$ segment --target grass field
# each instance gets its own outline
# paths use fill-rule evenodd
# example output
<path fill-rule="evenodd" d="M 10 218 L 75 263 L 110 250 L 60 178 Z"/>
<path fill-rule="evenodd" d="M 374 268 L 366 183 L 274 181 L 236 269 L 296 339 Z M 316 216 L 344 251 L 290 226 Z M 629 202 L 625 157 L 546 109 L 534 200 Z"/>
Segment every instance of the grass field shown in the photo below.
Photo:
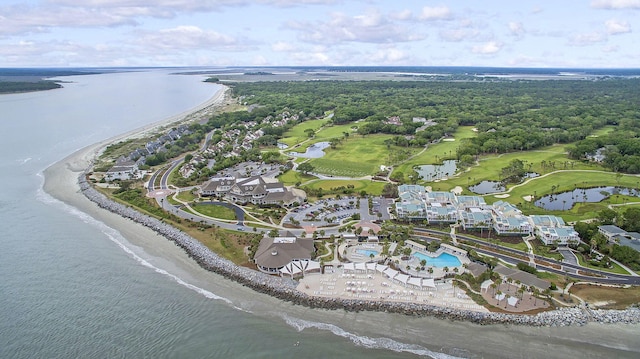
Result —
<path fill-rule="evenodd" d="M 306 182 L 310 180 L 316 179 L 316 177 L 311 175 L 306 175 L 300 172 L 289 170 L 282 175 L 278 177 L 279 181 L 282 182 L 285 186 L 289 186 L 294 185 L 299 182 L 302 183 Z"/>
<path fill-rule="evenodd" d="M 196 196 L 190 191 L 182 191 L 184 192 L 180 192 L 175 196 L 180 200 L 186 202 L 191 202 L 195 200 Z"/>
<path fill-rule="evenodd" d="M 195 204 L 190 206 L 197 212 L 203 215 L 214 218 L 229 220 L 235 220 L 236 218 L 234 211 L 226 207 L 218 205 L 202 204 Z"/>
<path fill-rule="evenodd" d="M 457 149 L 460 145 L 460 141 L 465 138 L 475 137 L 476 133 L 472 131 L 473 127 L 469 126 L 460 126 L 453 137 L 454 141 L 442 141 L 433 145 L 429 145 L 427 150 L 402 164 L 397 166 L 394 170 L 404 173 L 409 173 L 413 167 L 417 165 L 436 164 L 441 163 L 443 159 L 455 159 Z"/>
<path fill-rule="evenodd" d="M 336 149 L 325 149 L 326 155 L 321 158 L 311 160 L 310 163 L 316 168 L 316 172 L 325 174 L 339 176 L 358 177 L 376 174 L 381 165 L 388 165 L 389 157 L 389 153 L 393 151 L 405 150 L 394 146 L 388 148 L 384 141 L 392 137 L 391 135 L 385 135 L 377 134 L 364 137 L 360 136 L 356 137 L 351 137 L 347 140 L 342 142 Z M 409 151 L 415 152 L 420 151 L 417 149 L 409 149 Z"/>
<path fill-rule="evenodd" d="M 318 119 L 314 120 L 308 120 L 303 122 L 296 125 L 288 131 L 284 133 L 283 138 L 278 141 L 287 144 L 288 146 L 292 146 L 305 140 L 309 138 L 305 130 L 310 129 L 317 130 L 323 126 L 328 120 L 326 119 Z"/>

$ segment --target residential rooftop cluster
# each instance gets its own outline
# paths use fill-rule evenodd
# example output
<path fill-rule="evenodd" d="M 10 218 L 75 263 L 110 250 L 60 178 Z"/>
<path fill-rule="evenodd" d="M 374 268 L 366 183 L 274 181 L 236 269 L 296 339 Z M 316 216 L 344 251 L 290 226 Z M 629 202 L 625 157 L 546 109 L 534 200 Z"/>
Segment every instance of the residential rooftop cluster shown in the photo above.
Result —
<path fill-rule="evenodd" d="M 577 232 L 561 218 L 553 215 L 535 215 L 525 216 L 518 208 L 511 204 L 501 200 L 489 205 L 479 196 L 458 196 L 451 192 L 428 191 L 424 186 L 416 185 L 402 185 L 398 187 L 399 199 L 396 203 L 396 213 L 398 218 L 411 221 L 426 221 L 430 223 L 459 223 L 464 230 L 492 230 L 502 236 L 527 236 L 534 235 L 547 245 L 560 245 L 577 244 L 580 240 Z"/>

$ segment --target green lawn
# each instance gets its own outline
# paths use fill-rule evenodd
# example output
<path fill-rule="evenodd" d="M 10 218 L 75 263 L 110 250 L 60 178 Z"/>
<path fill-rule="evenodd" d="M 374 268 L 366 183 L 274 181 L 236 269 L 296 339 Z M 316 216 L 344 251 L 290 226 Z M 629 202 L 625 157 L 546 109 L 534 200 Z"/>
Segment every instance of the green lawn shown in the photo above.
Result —
<path fill-rule="evenodd" d="M 191 202 L 195 200 L 196 196 L 190 191 L 182 191 L 184 192 L 180 192 L 175 196 L 180 200 L 186 202 Z"/>
<path fill-rule="evenodd" d="M 618 274 L 627 275 L 630 273 L 624 269 L 619 265 L 617 263 L 611 262 L 612 264 L 612 268 L 607 268 L 596 266 L 593 265 L 588 262 L 585 261 L 582 255 L 577 255 L 578 261 L 580 265 L 584 267 L 603 271 Z"/>
<path fill-rule="evenodd" d="M 457 149 L 462 139 L 467 138 L 475 137 L 476 133 L 472 131 L 473 127 L 471 126 L 460 126 L 453 137 L 454 141 L 442 141 L 433 145 L 429 145 L 425 152 L 396 167 L 395 170 L 399 171 L 406 174 L 410 172 L 414 166 L 430 164 L 436 164 L 441 163 L 443 159 L 455 159 Z"/>
<path fill-rule="evenodd" d="M 356 132 L 352 130 L 353 124 L 346 124 L 344 125 L 333 125 L 324 127 L 319 131 L 315 135 L 315 136 L 308 141 L 295 148 L 295 152 L 305 152 L 308 147 L 316 143 L 321 142 L 327 142 L 333 139 L 340 139 L 344 142 L 348 142 L 352 137 L 357 136 Z M 309 138 L 307 137 L 299 137 L 300 141 L 293 143 L 299 143 Z M 346 131 L 350 136 L 345 140 L 344 134 Z"/>
<path fill-rule="evenodd" d="M 358 177 L 372 175 L 379 171 L 381 165 L 389 165 L 389 153 L 395 151 L 406 150 L 403 148 L 398 148 L 394 146 L 387 148 L 383 141 L 392 137 L 392 135 L 387 135 L 378 134 L 374 135 L 351 137 L 347 140 L 342 142 L 336 149 L 329 148 L 325 150 L 326 154 L 323 158 L 313 159 L 309 162 L 316 168 L 315 172 L 331 175 L 339 176 Z M 420 151 L 417 149 L 409 149 L 409 151 L 415 152 Z"/>
<path fill-rule="evenodd" d="M 294 185 L 298 182 L 303 183 L 310 180 L 316 179 L 316 177 L 311 175 L 306 175 L 296 171 L 290 170 L 278 177 L 279 181 L 283 183 L 286 186 Z"/>
<path fill-rule="evenodd" d="M 305 131 L 305 130 L 310 129 L 317 130 L 323 126 L 328 120 L 326 119 L 318 119 L 314 120 L 308 120 L 303 122 L 296 125 L 288 131 L 284 133 L 283 137 L 278 141 L 289 145 L 287 146 L 292 146 L 305 140 L 309 138 Z"/>
<path fill-rule="evenodd" d="M 197 212 L 206 216 L 214 218 L 229 220 L 233 220 L 237 219 L 234 211 L 226 207 L 218 205 L 202 204 L 195 204 L 190 206 Z"/>

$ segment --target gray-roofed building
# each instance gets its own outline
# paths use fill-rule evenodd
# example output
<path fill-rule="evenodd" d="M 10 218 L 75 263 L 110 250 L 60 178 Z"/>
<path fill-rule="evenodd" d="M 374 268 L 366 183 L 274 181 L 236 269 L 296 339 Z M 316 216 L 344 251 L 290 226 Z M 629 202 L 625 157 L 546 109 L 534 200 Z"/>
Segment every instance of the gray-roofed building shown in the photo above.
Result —
<path fill-rule="evenodd" d="M 292 261 L 301 260 L 310 260 L 315 252 L 313 239 L 309 238 L 283 237 L 279 237 L 271 238 L 267 237 L 262 239 L 256 252 L 254 257 L 254 261 L 260 271 L 272 274 L 278 274 L 280 269 Z"/>
<path fill-rule="evenodd" d="M 490 212 L 483 210 L 479 208 L 470 208 L 465 211 L 460 211 L 459 215 L 461 224 L 464 230 L 471 229 L 488 229 L 492 227 L 492 217 Z"/>
<path fill-rule="evenodd" d="M 614 241 L 616 236 L 624 236 L 628 233 L 626 231 L 614 225 L 601 225 L 603 226 L 598 226 L 598 232 L 602 234 L 610 241 Z"/>
<path fill-rule="evenodd" d="M 533 227 L 535 235 L 547 245 L 560 245 L 577 244 L 580 240 L 578 233 L 570 226 L 566 225 L 562 218 L 551 215 L 529 215 L 529 220 Z"/>
<path fill-rule="evenodd" d="M 466 270 L 470 272 L 474 277 L 477 277 L 488 270 L 488 268 L 485 264 L 476 262 L 471 262 L 467 264 Z"/>
<path fill-rule="evenodd" d="M 306 195 L 304 191 L 286 187 L 275 179 L 271 179 L 258 176 L 238 179 L 232 176 L 227 177 L 213 178 L 203 184 L 200 190 L 201 195 L 206 196 L 223 196 L 230 201 L 240 203 L 251 203 L 259 205 L 267 205 L 272 204 L 290 206 L 296 202 L 301 203 L 306 199 Z"/>
<path fill-rule="evenodd" d="M 123 161 L 119 160 L 117 163 L 106 172 L 104 177 L 106 181 L 138 179 L 142 177 L 143 173 L 139 171 L 137 163 L 133 161 L 129 160 Z"/>
<path fill-rule="evenodd" d="M 533 286 L 541 290 L 541 291 L 550 288 L 550 282 L 539 278 L 532 274 L 527 272 L 522 271 L 518 269 L 509 268 L 502 265 L 499 265 L 494 268 L 494 272 L 495 272 L 506 278 L 510 278 L 514 281 L 520 281 L 520 283 L 529 286 Z"/>

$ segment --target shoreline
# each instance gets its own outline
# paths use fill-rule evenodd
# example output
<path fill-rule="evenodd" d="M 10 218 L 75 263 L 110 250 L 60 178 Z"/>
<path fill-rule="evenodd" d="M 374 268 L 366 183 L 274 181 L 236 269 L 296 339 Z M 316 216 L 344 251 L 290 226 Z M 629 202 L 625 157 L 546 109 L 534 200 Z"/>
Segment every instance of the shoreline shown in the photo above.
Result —
<path fill-rule="evenodd" d="M 220 104 L 228 88 L 224 87 L 206 102 L 188 111 L 86 147 L 55 163 L 43 171 L 44 179 L 43 190 L 55 198 L 93 216 L 100 221 L 109 221 L 109 225 L 118 230 L 128 222 L 125 237 L 138 234 L 135 232 L 155 233 L 177 245 L 203 269 L 213 272 L 253 290 L 287 302 L 311 308 L 342 310 L 353 312 L 366 311 L 387 312 L 415 316 L 423 316 L 482 324 L 509 324 L 531 326 L 565 326 L 584 325 L 590 322 L 603 323 L 640 323 L 640 309 L 634 308 L 621 311 L 611 310 L 592 310 L 585 308 L 565 308 L 533 315 L 524 315 L 480 312 L 418 303 L 387 302 L 371 300 L 317 297 L 308 295 L 297 290 L 297 282 L 285 278 L 272 276 L 237 265 L 219 256 L 191 237 L 177 229 L 160 221 L 111 200 L 94 189 L 86 180 L 86 172 L 90 171 L 93 161 L 107 145 L 129 138 L 143 136 L 168 125 L 184 119 L 189 115 Z"/>

